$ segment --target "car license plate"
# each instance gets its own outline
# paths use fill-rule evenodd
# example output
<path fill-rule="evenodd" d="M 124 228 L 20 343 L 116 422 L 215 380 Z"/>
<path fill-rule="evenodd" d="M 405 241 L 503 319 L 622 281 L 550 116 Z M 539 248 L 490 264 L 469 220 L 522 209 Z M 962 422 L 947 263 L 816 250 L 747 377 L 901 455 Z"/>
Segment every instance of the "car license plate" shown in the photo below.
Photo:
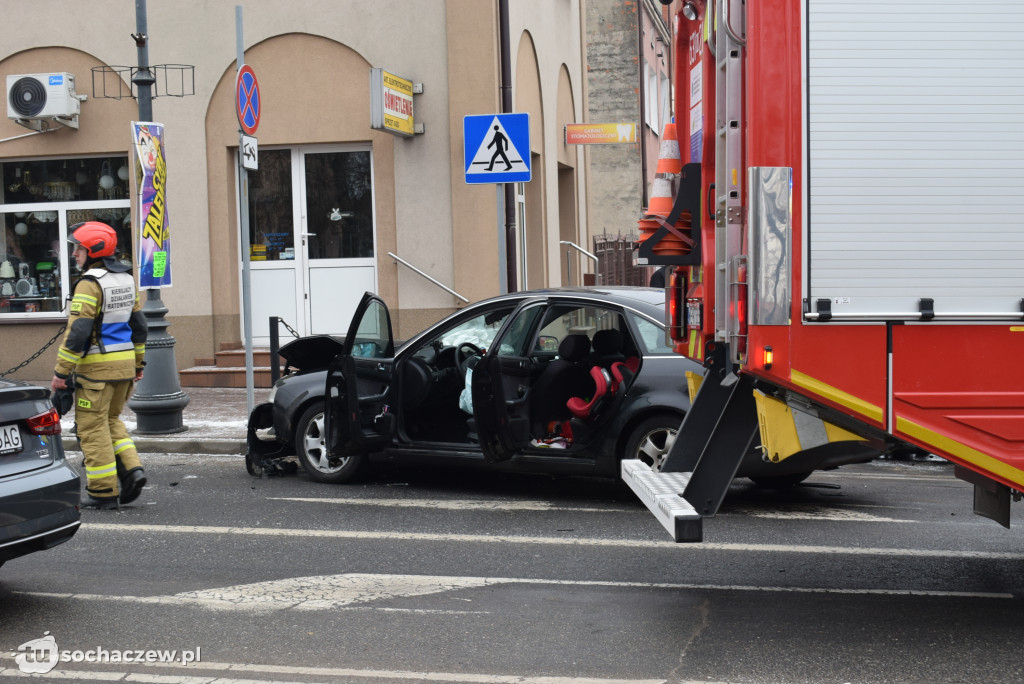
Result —
<path fill-rule="evenodd" d="M 17 424 L 0 425 L 0 455 L 20 452 L 23 447 L 19 428 Z"/>
<path fill-rule="evenodd" d="M 699 301 L 687 301 L 687 327 L 691 329 L 702 329 L 702 303 Z"/>

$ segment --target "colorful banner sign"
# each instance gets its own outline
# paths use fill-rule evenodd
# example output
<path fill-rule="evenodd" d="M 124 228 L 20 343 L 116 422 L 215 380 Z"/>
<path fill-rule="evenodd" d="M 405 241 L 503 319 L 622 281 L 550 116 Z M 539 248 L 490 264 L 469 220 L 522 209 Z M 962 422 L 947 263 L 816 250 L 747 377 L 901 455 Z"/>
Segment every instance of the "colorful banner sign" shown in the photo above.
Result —
<path fill-rule="evenodd" d="M 171 251 L 169 225 L 166 203 L 166 164 L 163 140 L 164 128 L 163 124 L 148 122 L 132 122 L 134 162 L 138 193 L 139 258 L 137 263 L 140 289 L 151 289 L 171 286 Z"/>
<path fill-rule="evenodd" d="M 593 123 L 589 124 L 567 123 L 565 127 L 565 144 L 623 144 L 636 142 L 636 125 L 632 123 Z"/>

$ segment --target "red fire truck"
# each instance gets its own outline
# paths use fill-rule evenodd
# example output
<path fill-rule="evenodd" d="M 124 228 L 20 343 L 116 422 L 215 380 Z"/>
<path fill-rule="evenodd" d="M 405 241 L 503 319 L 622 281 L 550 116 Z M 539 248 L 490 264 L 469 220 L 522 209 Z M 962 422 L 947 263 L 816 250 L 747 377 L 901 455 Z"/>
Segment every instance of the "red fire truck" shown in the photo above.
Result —
<path fill-rule="evenodd" d="M 1019 502 L 1024 485 L 1024 51 L 1018 38 L 1024 26 L 1024 5 L 1012 0 L 958 7 L 926 2 L 855 3 L 844 0 L 689 0 L 674 18 L 674 78 L 681 170 L 660 179 L 672 182 L 671 211 L 642 217 L 639 263 L 674 267 L 665 294 L 675 351 L 702 361 L 707 372 L 690 385 L 695 400 L 660 471 L 634 460 L 623 461 L 623 478 L 679 542 L 702 540 L 702 518 L 714 516 L 744 455 L 757 448 L 772 463 L 861 439 L 881 449 L 922 449 L 953 462 L 956 476 L 974 484 L 974 510 L 1009 527 L 1011 500 Z"/>

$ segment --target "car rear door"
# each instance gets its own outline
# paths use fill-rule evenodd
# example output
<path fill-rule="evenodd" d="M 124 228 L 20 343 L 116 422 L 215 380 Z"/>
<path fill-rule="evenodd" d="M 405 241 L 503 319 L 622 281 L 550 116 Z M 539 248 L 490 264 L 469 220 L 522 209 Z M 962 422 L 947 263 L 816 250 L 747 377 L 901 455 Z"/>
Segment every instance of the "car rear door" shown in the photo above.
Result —
<path fill-rule="evenodd" d="M 538 322 L 547 302 L 545 298 L 531 298 L 522 303 L 508 319 L 472 373 L 472 386 L 474 419 L 477 433 L 485 459 L 492 462 L 508 460 L 519 450 L 529 443 L 529 409 L 527 394 L 536 370 L 530 355 Z"/>
<path fill-rule="evenodd" d="M 396 430 L 396 419 L 390 407 L 400 404 L 393 395 L 394 343 L 389 311 L 385 303 L 374 294 L 367 292 L 359 303 L 346 336 L 342 353 L 335 358 L 328 367 L 325 392 L 327 407 L 325 414 L 325 429 L 328 453 L 334 457 L 379 451 L 389 445 Z"/>

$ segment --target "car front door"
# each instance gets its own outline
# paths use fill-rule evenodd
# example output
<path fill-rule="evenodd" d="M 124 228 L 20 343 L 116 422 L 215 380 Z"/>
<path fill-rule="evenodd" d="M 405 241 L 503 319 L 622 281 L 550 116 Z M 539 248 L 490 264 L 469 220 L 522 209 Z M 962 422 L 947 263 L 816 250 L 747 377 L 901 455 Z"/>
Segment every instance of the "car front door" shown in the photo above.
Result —
<path fill-rule="evenodd" d="M 486 460 L 493 462 L 508 460 L 530 441 L 529 409 L 527 395 L 536 371 L 531 353 L 536 328 L 546 304 L 546 299 L 534 298 L 523 302 L 505 323 L 472 374 L 473 413 L 480 446 Z"/>
<path fill-rule="evenodd" d="M 345 339 L 343 351 L 331 363 L 328 369 L 325 392 L 328 407 L 325 416 L 325 429 L 328 454 L 335 458 L 349 455 L 370 453 L 385 448 L 395 435 L 396 421 L 390 406 L 399 404 L 393 394 L 394 345 L 392 329 L 388 308 L 379 297 L 367 291 L 358 305 Z"/>

